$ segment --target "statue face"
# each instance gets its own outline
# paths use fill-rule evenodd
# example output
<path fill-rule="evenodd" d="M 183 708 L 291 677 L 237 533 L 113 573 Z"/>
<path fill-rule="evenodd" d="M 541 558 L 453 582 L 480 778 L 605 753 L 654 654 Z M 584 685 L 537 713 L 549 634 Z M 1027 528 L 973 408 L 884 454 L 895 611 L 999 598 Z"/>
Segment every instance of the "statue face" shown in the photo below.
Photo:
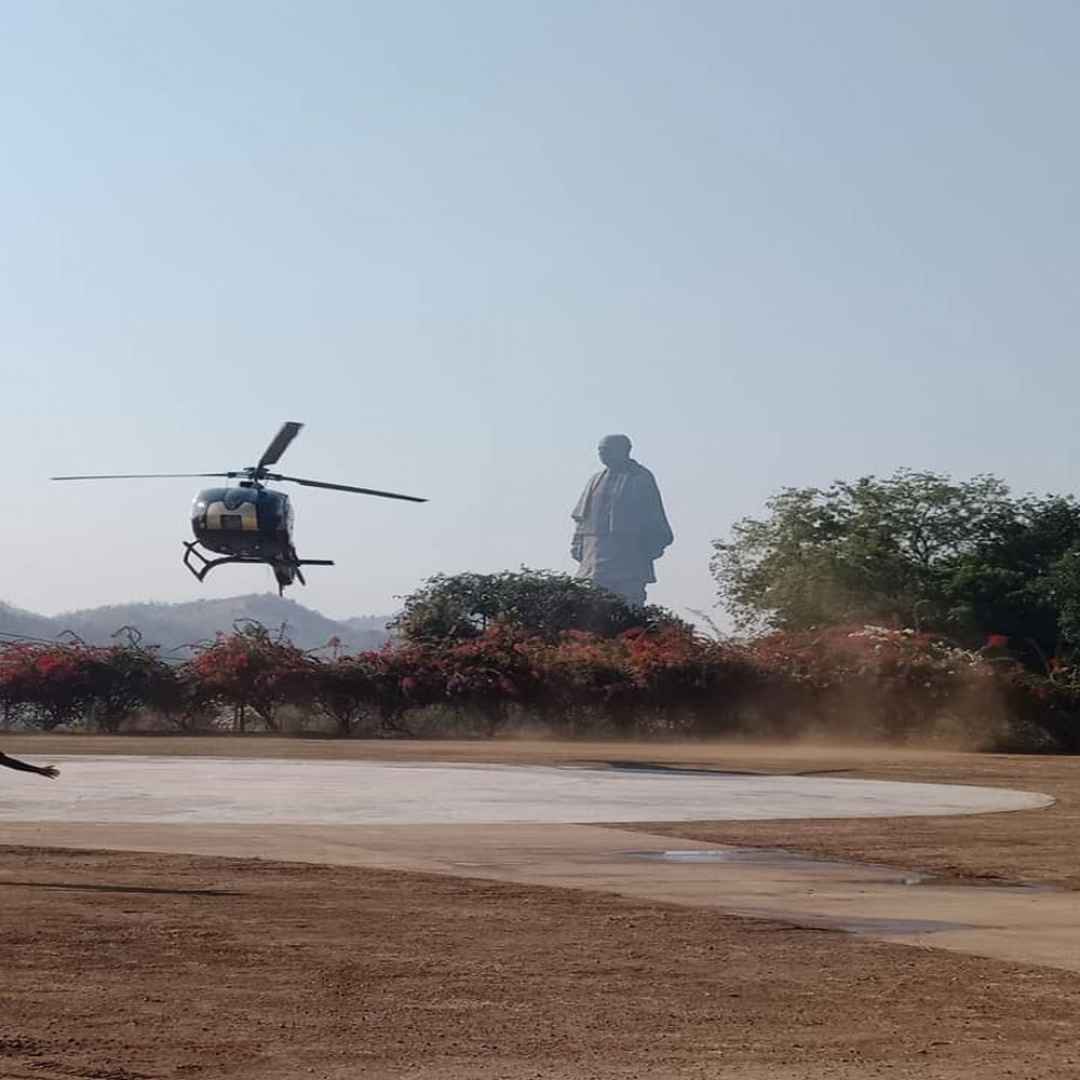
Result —
<path fill-rule="evenodd" d="M 631 445 L 629 438 L 624 435 L 610 435 L 603 438 L 599 443 L 598 450 L 600 461 L 606 466 L 610 467 L 627 461 L 630 455 Z"/>

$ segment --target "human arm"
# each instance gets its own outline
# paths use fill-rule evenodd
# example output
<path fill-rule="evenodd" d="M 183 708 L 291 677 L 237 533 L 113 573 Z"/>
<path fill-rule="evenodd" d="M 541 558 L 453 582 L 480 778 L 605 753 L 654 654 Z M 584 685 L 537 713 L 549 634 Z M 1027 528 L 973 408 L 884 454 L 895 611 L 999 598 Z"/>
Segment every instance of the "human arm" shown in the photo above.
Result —
<path fill-rule="evenodd" d="M 36 766 L 4 754 L 0 751 L 0 765 L 18 771 L 30 772 L 54 780 L 59 774 L 59 770 L 52 766 Z"/>

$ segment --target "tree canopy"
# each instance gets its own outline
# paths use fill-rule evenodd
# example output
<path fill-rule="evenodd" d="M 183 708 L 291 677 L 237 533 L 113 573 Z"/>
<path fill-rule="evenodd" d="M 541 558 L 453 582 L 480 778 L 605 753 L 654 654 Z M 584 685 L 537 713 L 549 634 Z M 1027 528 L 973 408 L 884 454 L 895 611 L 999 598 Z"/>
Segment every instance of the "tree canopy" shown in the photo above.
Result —
<path fill-rule="evenodd" d="M 552 640 L 567 630 L 584 630 L 607 638 L 637 627 L 654 628 L 682 623 L 674 615 L 657 605 L 636 608 L 614 594 L 566 574 L 524 568 L 518 572 L 439 574 L 428 579 L 421 587 L 404 598 L 403 610 L 389 625 L 407 641 L 426 643 L 477 638 L 495 624 L 507 624 Z"/>
<path fill-rule="evenodd" d="M 902 470 L 885 479 L 870 476 L 835 483 L 827 488 L 787 488 L 767 502 L 768 515 L 736 522 L 729 540 L 715 540 L 711 566 L 720 598 L 741 629 L 766 628 L 800 630 L 815 626 L 857 622 L 916 627 L 948 634 L 968 644 L 981 644 L 987 634 L 1008 635 L 1047 655 L 1080 646 L 1080 507 L 1071 496 L 1012 496 L 1002 480 L 987 475 L 959 481 L 937 473 Z"/>

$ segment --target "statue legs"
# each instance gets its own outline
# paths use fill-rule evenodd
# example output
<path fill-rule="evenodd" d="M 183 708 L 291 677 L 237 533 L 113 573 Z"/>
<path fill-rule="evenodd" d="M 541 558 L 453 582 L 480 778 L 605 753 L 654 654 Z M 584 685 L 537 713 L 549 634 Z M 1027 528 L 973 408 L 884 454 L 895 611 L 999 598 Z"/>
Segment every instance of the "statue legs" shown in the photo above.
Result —
<path fill-rule="evenodd" d="M 646 587 L 643 581 L 631 579 L 615 580 L 607 581 L 594 579 L 594 584 L 621 597 L 630 605 L 636 607 L 644 607 L 646 603 Z"/>

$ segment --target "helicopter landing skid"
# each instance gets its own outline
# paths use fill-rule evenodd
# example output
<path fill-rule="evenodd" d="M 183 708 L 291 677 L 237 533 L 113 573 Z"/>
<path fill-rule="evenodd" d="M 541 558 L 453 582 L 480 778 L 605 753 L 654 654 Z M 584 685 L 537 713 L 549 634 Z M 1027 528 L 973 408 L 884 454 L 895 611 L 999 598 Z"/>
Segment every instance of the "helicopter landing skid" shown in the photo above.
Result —
<path fill-rule="evenodd" d="M 199 581 L 203 582 L 212 569 L 225 564 L 260 564 L 269 565 L 276 570 L 277 566 L 272 560 L 244 555 L 225 556 L 209 559 L 199 550 L 198 541 L 185 541 L 183 544 L 185 551 L 182 562 Z M 308 565 L 320 565 L 331 566 L 335 564 L 332 560 L 292 559 L 283 564 L 294 572 L 302 584 L 307 584 L 298 567 Z M 278 584 L 283 584 L 281 577 Z M 199 561 L 197 566 L 193 560 Z"/>
<path fill-rule="evenodd" d="M 189 570 L 200 582 L 204 581 L 209 572 L 218 566 L 235 563 L 259 564 L 267 561 L 247 556 L 225 556 L 209 560 L 198 548 L 196 541 L 183 542 L 185 552 L 182 561 Z M 193 559 L 198 560 L 199 566 L 194 565 Z"/>

